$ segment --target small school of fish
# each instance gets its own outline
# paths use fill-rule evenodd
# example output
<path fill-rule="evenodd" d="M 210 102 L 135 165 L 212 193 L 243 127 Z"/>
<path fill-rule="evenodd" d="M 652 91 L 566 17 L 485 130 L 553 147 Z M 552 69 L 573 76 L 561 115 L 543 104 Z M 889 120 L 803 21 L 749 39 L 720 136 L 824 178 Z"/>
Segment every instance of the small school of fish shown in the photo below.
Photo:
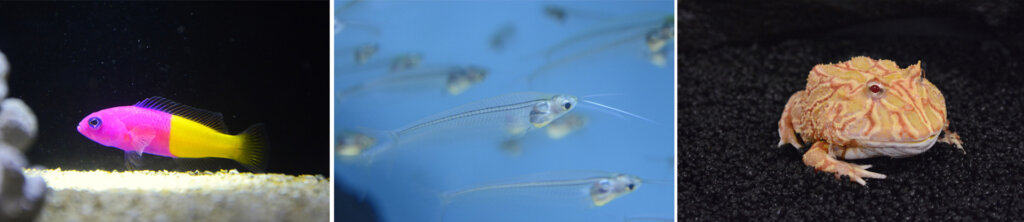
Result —
<path fill-rule="evenodd" d="M 674 148 L 671 134 L 672 84 L 654 85 L 672 79 L 672 69 L 662 69 L 669 61 L 675 29 L 671 11 L 660 13 L 637 13 L 672 5 L 672 1 L 648 2 L 648 9 L 621 10 L 635 5 L 622 2 L 610 3 L 603 9 L 573 5 L 542 5 L 537 2 L 509 3 L 509 8 L 530 10 L 536 22 L 496 21 L 488 28 L 458 28 L 468 31 L 431 41 L 427 39 L 451 29 L 436 23 L 429 27 L 439 31 L 416 36 L 392 34 L 396 29 L 381 28 L 379 33 L 348 29 L 336 32 L 335 113 L 335 142 L 337 193 L 348 193 L 373 204 L 383 221 L 423 220 L 435 216 L 440 221 L 488 221 L 557 220 L 558 216 L 579 220 L 584 214 L 602 220 L 619 221 L 639 215 L 672 215 L 672 185 L 659 185 L 656 181 L 672 181 L 672 170 L 646 155 L 618 155 L 616 150 L 658 153 L 671 159 Z M 399 2 L 377 5 L 373 2 L 340 3 L 346 11 L 337 14 L 336 21 L 360 20 L 373 25 L 383 10 L 399 14 L 419 14 L 431 12 L 432 7 L 456 7 L 460 2 Z M 564 77 L 589 79 L 624 74 L 608 70 L 588 75 L 570 70 L 588 66 L 620 67 L 617 63 L 640 64 L 658 72 L 630 74 L 641 76 L 630 81 L 615 81 L 637 91 L 596 91 L 579 88 L 600 80 L 563 82 Z M 560 29 L 578 30 L 543 47 L 529 47 L 536 26 L 545 24 Z M 649 194 L 669 201 L 615 206 L 617 202 L 640 189 L 643 185 Z M 649 115 L 653 109 L 643 100 L 614 100 L 618 97 L 650 98 L 653 92 L 665 92 L 664 109 L 657 115 Z M 661 144 L 657 146 L 620 147 L 613 142 L 631 138 L 659 138 L 636 144 Z M 401 45 L 418 40 L 442 46 L 444 52 Z M 583 161 L 550 153 L 574 151 L 590 160 Z M 632 172 L 632 167 L 620 167 L 640 162 L 641 168 L 666 173 Z M 545 212 L 549 206 L 567 207 L 557 214 L 528 213 Z M 598 131 L 632 136 L 622 138 L 597 136 Z M 614 55 L 615 61 L 592 63 L 593 59 Z M 505 57 L 504 63 L 484 62 L 490 57 Z M 630 130 L 662 128 L 664 134 Z M 448 19 L 462 18 L 461 13 L 445 12 Z M 471 30 L 489 30 L 490 34 L 474 35 Z M 562 159 L 554 162 L 533 160 L 539 158 Z M 524 54 L 531 56 L 519 62 L 514 58 Z M 531 65 L 536 58 L 542 58 L 542 65 Z M 473 7 L 458 10 L 472 15 Z M 539 85 L 561 83 L 562 88 Z M 445 51 L 470 56 L 443 55 Z M 431 55 L 429 62 L 421 60 L 423 54 Z M 427 21 L 409 21 L 411 26 Z M 511 72 L 508 64 L 521 70 Z M 619 212 L 610 218 L 606 212 Z"/>

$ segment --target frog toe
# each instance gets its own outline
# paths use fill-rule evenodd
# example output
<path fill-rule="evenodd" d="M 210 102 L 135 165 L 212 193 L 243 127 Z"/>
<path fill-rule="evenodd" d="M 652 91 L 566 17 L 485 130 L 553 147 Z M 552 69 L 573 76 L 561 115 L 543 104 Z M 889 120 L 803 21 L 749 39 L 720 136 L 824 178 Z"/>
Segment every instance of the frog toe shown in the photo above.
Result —
<path fill-rule="evenodd" d="M 845 175 L 849 177 L 851 181 L 856 182 L 862 185 L 866 186 L 866 182 L 863 178 L 885 179 L 886 175 L 865 170 L 871 167 L 871 165 L 863 165 L 847 164 L 846 170 L 836 172 L 836 176 Z"/>

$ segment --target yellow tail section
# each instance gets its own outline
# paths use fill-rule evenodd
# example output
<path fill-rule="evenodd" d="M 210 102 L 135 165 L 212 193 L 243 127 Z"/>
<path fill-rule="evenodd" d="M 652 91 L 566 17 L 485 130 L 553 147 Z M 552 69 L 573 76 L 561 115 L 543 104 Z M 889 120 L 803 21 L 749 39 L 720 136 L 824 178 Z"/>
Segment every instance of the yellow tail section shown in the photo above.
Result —
<path fill-rule="evenodd" d="M 265 164 L 265 151 L 268 145 L 263 124 L 254 125 L 236 136 L 223 133 L 200 123 L 174 115 L 171 120 L 171 126 L 168 145 L 170 153 L 178 158 L 225 158 L 235 160 L 251 171 L 256 172 L 262 172 Z"/>

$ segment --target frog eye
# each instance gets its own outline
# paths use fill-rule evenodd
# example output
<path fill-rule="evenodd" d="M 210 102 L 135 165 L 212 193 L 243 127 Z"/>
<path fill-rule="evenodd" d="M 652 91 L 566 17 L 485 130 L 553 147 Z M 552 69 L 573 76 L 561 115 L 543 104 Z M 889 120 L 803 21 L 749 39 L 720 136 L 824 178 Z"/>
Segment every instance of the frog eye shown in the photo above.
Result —
<path fill-rule="evenodd" d="M 876 99 L 880 98 L 884 95 L 885 91 L 885 87 L 881 84 L 873 81 L 867 84 L 867 88 L 868 90 L 869 96 Z"/>
<path fill-rule="evenodd" d="M 871 85 L 869 88 L 872 93 L 880 93 L 882 88 L 877 85 Z"/>
<path fill-rule="evenodd" d="M 89 126 L 94 129 L 98 128 L 102 124 L 102 120 L 100 118 L 96 117 L 93 117 L 88 120 L 88 122 Z"/>

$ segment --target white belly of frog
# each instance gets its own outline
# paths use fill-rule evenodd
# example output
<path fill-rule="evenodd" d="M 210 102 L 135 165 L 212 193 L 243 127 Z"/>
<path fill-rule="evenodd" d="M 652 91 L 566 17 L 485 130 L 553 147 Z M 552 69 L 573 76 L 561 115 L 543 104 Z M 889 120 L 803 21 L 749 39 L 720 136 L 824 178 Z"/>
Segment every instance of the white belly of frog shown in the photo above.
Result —
<path fill-rule="evenodd" d="M 845 148 L 837 146 L 830 147 L 830 153 L 835 153 L 838 158 L 845 159 L 863 159 L 882 156 L 896 158 L 903 158 L 917 155 L 927 151 L 937 142 L 936 136 L 924 141 L 916 142 L 866 142 L 868 141 L 857 142 L 864 147 L 849 147 Z"/>

